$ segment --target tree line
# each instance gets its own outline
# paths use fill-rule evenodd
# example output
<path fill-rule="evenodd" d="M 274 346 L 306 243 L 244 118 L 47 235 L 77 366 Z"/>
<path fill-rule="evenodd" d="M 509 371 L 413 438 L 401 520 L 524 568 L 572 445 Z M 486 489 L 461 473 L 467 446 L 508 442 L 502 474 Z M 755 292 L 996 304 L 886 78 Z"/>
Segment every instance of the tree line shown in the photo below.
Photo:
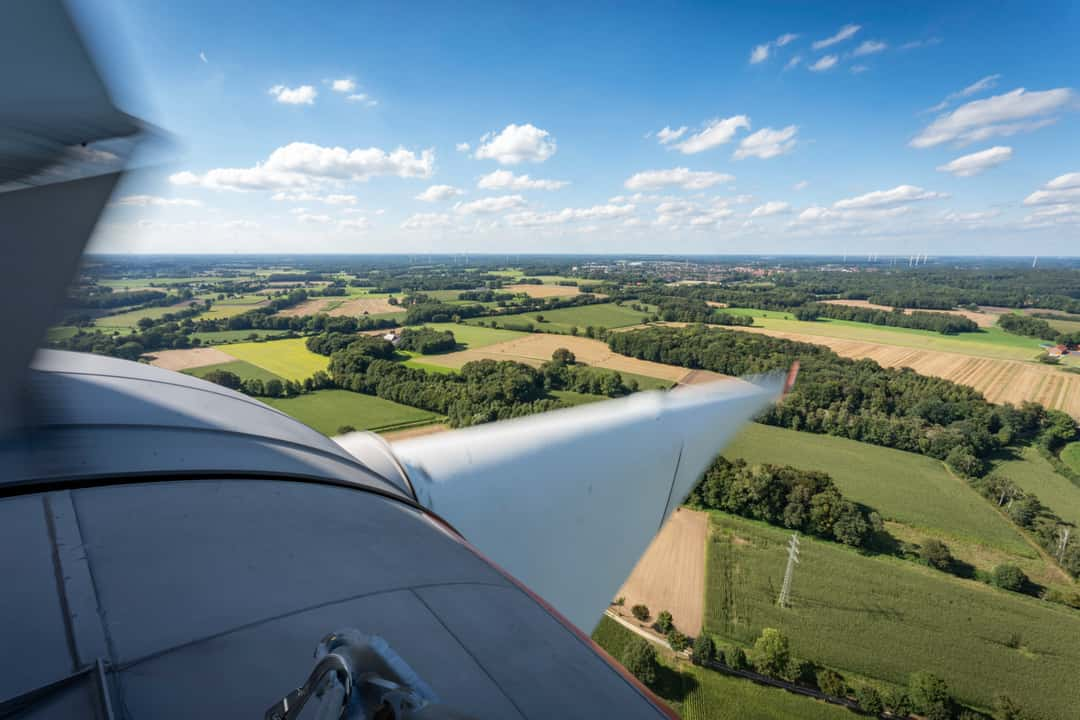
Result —
<path fill-rule="evenodd" d="M 1012 313 L 1001 314 L 998 320 L 998 325 L 1007 332 L 1059 343 L 1075 349 L 1080 343 L 1080 331 L 1069 333 L 1061 332 L 1054 328 L 1044 319 L 1027 315 Z"/>
<path fill-rule="evenodd" d="M 977 323 L 965 317 L 953 314 L 917 311 L 906 313 L 901 309 L 886 310 L 830 303 L 816 303 L 793 310 L 797 320 L 815 320 L 820 317 L 873 324 L 877 325 L 935 331 L 944 335 L 951 335 L 980 331 Z"/>

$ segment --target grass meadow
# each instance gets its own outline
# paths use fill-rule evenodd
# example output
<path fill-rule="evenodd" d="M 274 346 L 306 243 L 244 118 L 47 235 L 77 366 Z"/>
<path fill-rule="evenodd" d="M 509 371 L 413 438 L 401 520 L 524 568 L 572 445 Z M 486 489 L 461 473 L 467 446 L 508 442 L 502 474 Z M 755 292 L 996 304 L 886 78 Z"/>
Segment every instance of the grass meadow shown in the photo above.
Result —
<path fill-rule="evenodd" d="M 948 541 L 952 538 L 993 547 L 1023 557 L 1037 556 L 1017 530 L 968 484 L 948 473 L 941 462 L 929 457 L 832 436 L 807 433 L 752 423 L 722 452 L 727 459 L 743 458 L 752 463 L 787 464 L 803 469 L 827 472 L 846 497 L 874 508 L 886 519 L 902 523 Z"/>
<path fill-rule="evenodd" d="M 948 336 L 932 331 L 886 326 L 824 318 L 810 322 L 795 320 L 791 313 L 742 308 L 729 308 L 725 312 L 753 316 L 755 326 L 779 332 L 795 333 L 916 348 L 917 349 L 959 353 L 984 357 L 1018 360 L 1032 360 L 1042 351 L 1038 339 L 1008 333 L 997 327 L 984 328 L 977 332 Z"/>
<path fill-rule="evenodd" d="M 181 371 L 187 374 L 202 378 L 213 371 L 218 370 L 234 373 L 243 380 L 250 379 L 258 379 L 264 382 L 275 379 L 281 380 L 281 377 L 262 368 L 241 360 L 196 367 Z"/>
<path fill-rule="evenodd" d="M 838 544 L 804 536 L 792 586 L 792 607 L 782 610 L 775 605 L 786 563 L 788 531 L 714 512 L 707 556 L 705 630 L 717 636 L 749 646 L 765 627 L 778 628 L 790 638 L 793 653 L 833 668 L 901 685 L 912 671 L 926 669 L 944 678 L 960 701 L 987 708 L 996 694 L 1006 693 L 1036 717 L 1058 720 L 1074 717 L 1080 702 L 1080 685 L 1074 681 L 1080 660 L 1080 614 L 1069 608 L 948 575 L 912 562 L 885 556 L 868 556 Z"/>
<path fill-rule="evenodd" d="M 264 342 L 249 342 L 233 344 L 228 347 L 228 354 L 262 368 L 282 378 L 301 381 L 309 377 L 317 371 L 327 369 L 329 360 L 327 357 L 314 353 L 307 349 L 304 337 Z"/>
<path fill-rule="evenodd" d="M 334 435 L 341 426 L 349 425 L 359 430 L 375 431 L 397 429 L 409 426 L 425 424 L 440 418 L 433 413 L 372 396 L 343 390 L 330 389 L 317 391 L 292 398 L 259 398 L 264 402 L 327 435 Z"/>
<path fill-rule="evenodd" d="M 1041 455 L 1037 448 L 1028 446 L 1022 449 L 1015 458 L 995 461 L 993 472 L 1008 478 L 1023 490 L 1035 495 L 1047 506 L 1063 519 L 1080 525 L 1080 488 L 1054 470 L 1053 466 Z M 1071 450 L 1076 456 L 1075 460 L 1080 462 L 1080 443 L 1073 443 L 1061 455 L 1062 461 L 1068 463 L 1067 452 Z"/>
<path fill-rule="evenodd" d="M 547 332 L 569 334 L 572 327 L 577 327 L 582 335 L 587 326 L 602 328 L 624 327 L 641 323 L 645 314 L 613 303 L 597 304 L 500 316 L 489 318 L 475 318 L 464 321 L 472 325 L 482 321 L 487 325 L 494 319 L 501 328 L 508 323 L 520 325 L 531 323 Z M 537 322 L 536 315 L 543 315 L 544 323 Z"/>
<path fill-rule="evenodd" d="M 458 344 L 466 347 L 463 349 L 474 349 L 522 338 L 526 333 L 501 329 L 497 329 L 464 323 L 427 323 L 426 326 L 440 331 L 449 330 L 453 333 Z"/>
<path fill-rule="evenodd" d="M 1065 464 L 1076 472 L 1080 474 L 1080 441 L 1070 443 L 1061 451 L 1060 456 L 1062 460 Z"/>

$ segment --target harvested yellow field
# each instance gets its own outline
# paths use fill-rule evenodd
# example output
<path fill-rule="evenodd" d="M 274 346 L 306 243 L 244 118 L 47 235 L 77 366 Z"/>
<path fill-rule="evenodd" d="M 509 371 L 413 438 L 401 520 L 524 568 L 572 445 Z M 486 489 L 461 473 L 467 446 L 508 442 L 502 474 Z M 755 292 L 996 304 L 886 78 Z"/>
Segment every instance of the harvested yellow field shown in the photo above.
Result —
<path fill-rule="evenodd" d="M 467 362 L 483 359 L 512 360 L 537 367 L 550 359 L 555 349 L 564 348 L 571 350 L 580 361 L 588 365 L 678 382 L 690 372 L 685 368 L 632 358 L 612 352 L 606 343 L 593 339 L 564 335 L 535 333 L 513 340 L 464 351 L 423 357 L 425 363 L 458 369 Z"/>
<path fill-rule="evenodd" d="M 886 367 L 909 367 L 921 374 L 939 377 L 969 386 L 981 392 L 990 402 L 1019 404 L 1025 400 L 1039 402 L 1050 408 L 1062 410 L 1080 420 L 1080 375 L 1066 373 L 1052 366 L 1019 361 L 978 357 L 964 354 L 889 345 L 804 334 L 783 332 L 758 328 L 740 328 L 741 331 L 762 333 L 791 340 L 827 346 L 842 356 L 853 358 L 869 358 Z"/>
<path fill-rule="evenodd" d="M 434 434 L 444 432 L 450 430 L 449 426 L 442 424 L 431 424 L 417 427 L 403 429 L 380 433 L 381 437 L 388 442 L 392 442 Z"/>
<path fill-rule="evenodd" d="M 324 297 L 311 299 L 290 308 L 280 311 L 278 315 L 289 317 L 295 317 L 312 315 L 324 312 L 332 317 L 345 316 L 357 316 L 365 314 L 374 314 L 398 312 L 403 309 L 399 306 L 391 305 L 386 298 L 358 298 L 347 300 L 337 297 Z"/>
<path fill-rule="evenodd" d="M 523 293 L 531 297 L 541 298 L 550 297 L 571 296 L 580 294 L 579 288 L 575 286 L 545 285 L 523 284 L 514 284 L 516 285 L 505 286 L 503 290 L 518 294 Z"/>
<path fill-rule="evenodd" d="M 705 550 L 710 518 L 706 513 L 679 507 L 670 517 L 616 595 L 625 599 L 622 611 L 627 611 L 636 604 L 646 604 L 654 618 L 663 610 L 670 611 L 677 629 L 692 637 L 696 637 L 702 629 L 705 593 Z"/>
<path fill-rule="evenodd" d="M 230 362 L 238 359 L 216 348 L 191 348 L 189 349 L 167 350 L 158 351 L 146 356 L 153 358 L 150 364 L 169 370 L 180 371 L 191 368 Z"/>
<path fill-rule="evenodd" d="M 964 317 L 973 321 L 980 327 L 991 327 L 996 325 L 1001 309 L 985 307 L 982 312 L 976 312 L 964 310 L 927 310 L 927 312 L 934 312 L 950 314 Z M 865 300 L 858 300 L 838 299 L 822 301 L 826 303 L 879 310 L 890 312 L 895 308 L 888 306 L 871 303 Z M 912 309 L 905 309 L 904 314 L 911 314 Z"/>

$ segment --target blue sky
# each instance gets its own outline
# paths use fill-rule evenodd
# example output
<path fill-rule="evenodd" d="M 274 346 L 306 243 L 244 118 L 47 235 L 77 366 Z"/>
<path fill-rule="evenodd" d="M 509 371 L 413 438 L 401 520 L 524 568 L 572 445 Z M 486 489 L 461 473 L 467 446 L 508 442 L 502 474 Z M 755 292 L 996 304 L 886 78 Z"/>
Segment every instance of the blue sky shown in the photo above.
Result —
<path fill-rule="evenodd" d="M 318 3 L 119 2 L 84 0 L 76 2 L 124 108 L 167 130 L 176 140 L 123 187 L 95 242 L 95 249 L 146 252 L 550 252 L 777 253 L 1080 254 L 1080 48 L 1080 11 L 1074 3 L 719 4 Z"/>

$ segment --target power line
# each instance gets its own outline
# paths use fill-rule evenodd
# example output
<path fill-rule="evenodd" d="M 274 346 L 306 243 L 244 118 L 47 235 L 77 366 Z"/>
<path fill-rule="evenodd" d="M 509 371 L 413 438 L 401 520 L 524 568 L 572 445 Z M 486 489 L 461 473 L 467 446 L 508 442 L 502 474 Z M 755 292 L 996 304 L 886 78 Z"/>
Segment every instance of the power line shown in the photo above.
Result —
<path fill-rule="evenodd" d="M 795 565 L 800 563 L 799 556 L 799 540 L 797 532 L 792 535 L 788 545 L 788 559 L 782 587 L 777 603 L 779 607 L 784 608 L 790 607 L 790 592 L 792 579 Z"/>

